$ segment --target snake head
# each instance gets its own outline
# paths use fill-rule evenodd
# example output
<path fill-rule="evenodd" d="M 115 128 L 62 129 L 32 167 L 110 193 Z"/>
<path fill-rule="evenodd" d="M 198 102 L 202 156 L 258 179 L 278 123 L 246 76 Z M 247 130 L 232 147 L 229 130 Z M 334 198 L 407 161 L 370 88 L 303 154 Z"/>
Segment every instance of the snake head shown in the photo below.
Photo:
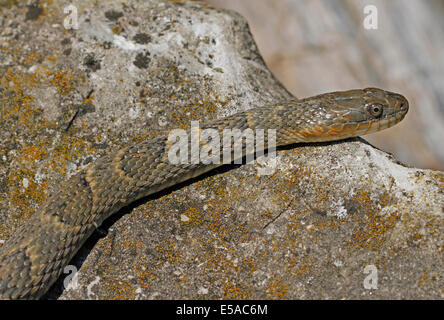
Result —
<path fill-rule="evenodd" d="M 321 141 L 336 140 L 348 138 L 376 132 L 390 127 L 401 121 L 405 116 L 409 109 L 409 105 L 407 99 L 399 94 L 375 88 L 368 88 L 364 89 L 328 93 L 302 100 L 301 102 L 306 105 L 305 113 L 310 115 L 311 118 L 316 120 L 305 127 L 302 133 L 305 139 L 311 141 Z"/>
<path fill-rule="evenodd" d="M 362 122 L 367 123 L 373 123 L 387 119 L 387 126 L 381 129 L 387 128 L 397 123 L 402 120 L 408 111 L 409 105 L 406 98 L 399 94 L 375 88 L 367 88 L 362 90 L 355 90 L 349 91 L 348 99 L 341 99 L 341 95 L 338 95 L 338 99 L 337 103 L 344 108 L 345 114 L 349 115 L 351 121 L 358 123 Z"/>

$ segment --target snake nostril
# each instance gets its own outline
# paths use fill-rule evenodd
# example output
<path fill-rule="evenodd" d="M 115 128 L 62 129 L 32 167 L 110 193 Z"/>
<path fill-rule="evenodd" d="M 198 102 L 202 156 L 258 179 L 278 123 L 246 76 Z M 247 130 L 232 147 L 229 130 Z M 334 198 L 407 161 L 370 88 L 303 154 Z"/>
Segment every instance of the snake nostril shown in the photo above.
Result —
<path fill-rule="evenodd" d="M 404 97 L 400 100 L 400 104 L 399 105 L 401 110 L 408 110 L 409 108 L 409 104 L 407 100 Z"/>
<path fill-rule="evenodd" d="M 400 110 L 404 110 L 407 109 L 408 104 L 404 101 L 401 101 L 399 105 Z"/>

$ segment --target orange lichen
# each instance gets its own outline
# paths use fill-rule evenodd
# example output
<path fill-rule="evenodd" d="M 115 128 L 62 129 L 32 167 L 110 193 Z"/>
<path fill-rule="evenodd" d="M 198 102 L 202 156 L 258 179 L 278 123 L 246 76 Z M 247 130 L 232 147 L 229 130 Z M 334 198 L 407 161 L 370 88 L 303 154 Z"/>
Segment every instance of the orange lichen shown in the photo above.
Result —
<path fill-rule="evenodd" d="M 312 270 L 313 265 L 310 260 L 310 256 L 308 255 L 304 255 L 301 259 L 297 256 L 295 256 L 291 257 L 288 263 L 287 270 L 293 274 L 298 276 L 306 274 Z"/>
<path fill-rule="evenodd" d="M 288 285 L 276 276 L 275 276 L 267 282 L 266 294 L 268 298 L 273 299 L 286 299 L 288 295 L 289 289 Z"/>
<path fill-rule="evenodd" d="M 55 72 L 51 71 L 47 71 L 46 74 L 48 78 L 50 83 L 54 85 L 57 89 L 57 92 L 63 95 L 66 95 L 72 92 L 74 89 L 76 78 L 72 69 L 67 69 L 69 70 L 59 70 Z"/>
<path fill-rule="evenodd" d="M 202 215 L 199 210 L 193 207 L 189 207 L 186 211 L 181 214 L 182 216 L 186 217 L 185 221 L 182 221 L 183 224 L 188 225 L 192 224 L 195 225 L 199 225 L 202 221 L 201 222 Z"/>
<path fill-rule="evenodd" d="M 418 281 L 420 286 L 423 287 L 426 285 L 433 284 L 431 283 L 437 282 L 438 278 L 439 280 L 441 276 L 439 272 L 430 272 L 430 271 L 427 267 L 422 273 L 419 280 Z"/>
<path fill-rule="evenodd" d="M 173 264 L 175 263 L 179 263 L 183 261 L 183 254 L 182 250 L 177 248 L 176 244 L 170 240 L 167 240 L 162 243 L 156 246 L 156 252 L 160 255 L 163 260 L 168 261 L 168 262 Z"/>
<path fill-rule="evenodd" d="M 371 213 L 365 216 L 360 222 L 360 226 L 353 231 L 353 235 L 351 240 L 347 241 L 346 248 L 367 248 L 371 250 L 376 250 L 380 249 L 385 240 L 385 236 L 388 231 L 394 228 L 400 219 L 400 215 L 396 212 L 391 214 L 383 215 L 376 213 Z"/>
<path fill-rule="evenodd" d="M 247 288 L 246 286 L 242 285 L 236 285 L 231 282 L 224 280 L 222 280 L 224 294 L 223 298 L 226 299 L 242 300 L 249 299 L 251 295 L 251 293 Z"/>
<path fill-rule="evenodd" d="M 146 263 L 139 262 L 134 264 L 134 272 L 135 272 L 138 285 L 142 288 L 147 288 L 151 286 L 153 282 L 156 277 L 155 271 L 153 270 L 153 266 L 148 267 Z"/>

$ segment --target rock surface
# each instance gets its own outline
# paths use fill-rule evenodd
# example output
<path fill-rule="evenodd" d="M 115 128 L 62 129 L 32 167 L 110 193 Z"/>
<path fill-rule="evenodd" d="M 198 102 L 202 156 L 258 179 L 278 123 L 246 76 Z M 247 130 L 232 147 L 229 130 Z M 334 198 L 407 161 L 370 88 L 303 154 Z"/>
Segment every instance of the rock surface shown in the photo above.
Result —
<path fill-rule="evenodd" d="M 72 276 L 60 279 L 45 298 L 66 299 L 302 299 L 443 298 L 443 198 L 443 172 L 408 167 L 359 138 L 338 143 L 295 146 L 278 151 L 276 171 L 270 175 L 258 175 L 258 165 L 231 166 L 130 206 L 106 222 L 78 253 L 71 267 L 80 270 L 67 288 L 62 284 Z M 52 3 L 43 1 L 34 5 L 19 4 L 0 8 L 0 238 L 2 242 L 58 188 L 58 184 L 100 156 L 120 147 L 166 132 L 170 129 L 190 126 L 190 121 L 217 118 L 250 108 L 291 98 L 287 91 L 266 68 L 244 19 L 238 14 L 195 3 L 156 1 L 134 1 L 127 3 L 83 1 L 77 7 L 79 29 L 65 29 L 63 8 L 71 2 Z"/>

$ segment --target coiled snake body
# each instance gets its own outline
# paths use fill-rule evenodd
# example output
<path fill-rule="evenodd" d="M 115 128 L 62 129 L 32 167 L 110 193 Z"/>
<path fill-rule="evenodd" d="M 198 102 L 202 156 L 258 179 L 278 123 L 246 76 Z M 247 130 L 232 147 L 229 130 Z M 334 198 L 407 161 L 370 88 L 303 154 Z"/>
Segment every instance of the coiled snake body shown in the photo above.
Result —
<path fill-rule="evenodd" d="M 59 192 L 55 194 L 13 234 L 0 249 L 0 297 L 8 299 L 28 299 L 41 297 L 61 274 L 63 269 L 86 240 L 103 221 L 123 207 L 136 200 L 206 172 L 223 164 L 171 164 L 168 158 L 168 149 L 170 145 L 166 136 L 162 136 L 133 145 L 101 158 L 63 183 Z M 408 110 L 408 103 L 404 96 L 374 88 L 329 93 L 301 100 L 256 108 L 205 124 L 202 128 L 213 128 L 222 133 L 222 129 L 276 129 L 276 146 L 302 142 L 316 142 L 337 140 L 374 132 L 390 127 L 402 120 Z M 247 152 L 243 143 L 243 156 Z M 190 129 L 186 132 L 190 137 Z"/>

